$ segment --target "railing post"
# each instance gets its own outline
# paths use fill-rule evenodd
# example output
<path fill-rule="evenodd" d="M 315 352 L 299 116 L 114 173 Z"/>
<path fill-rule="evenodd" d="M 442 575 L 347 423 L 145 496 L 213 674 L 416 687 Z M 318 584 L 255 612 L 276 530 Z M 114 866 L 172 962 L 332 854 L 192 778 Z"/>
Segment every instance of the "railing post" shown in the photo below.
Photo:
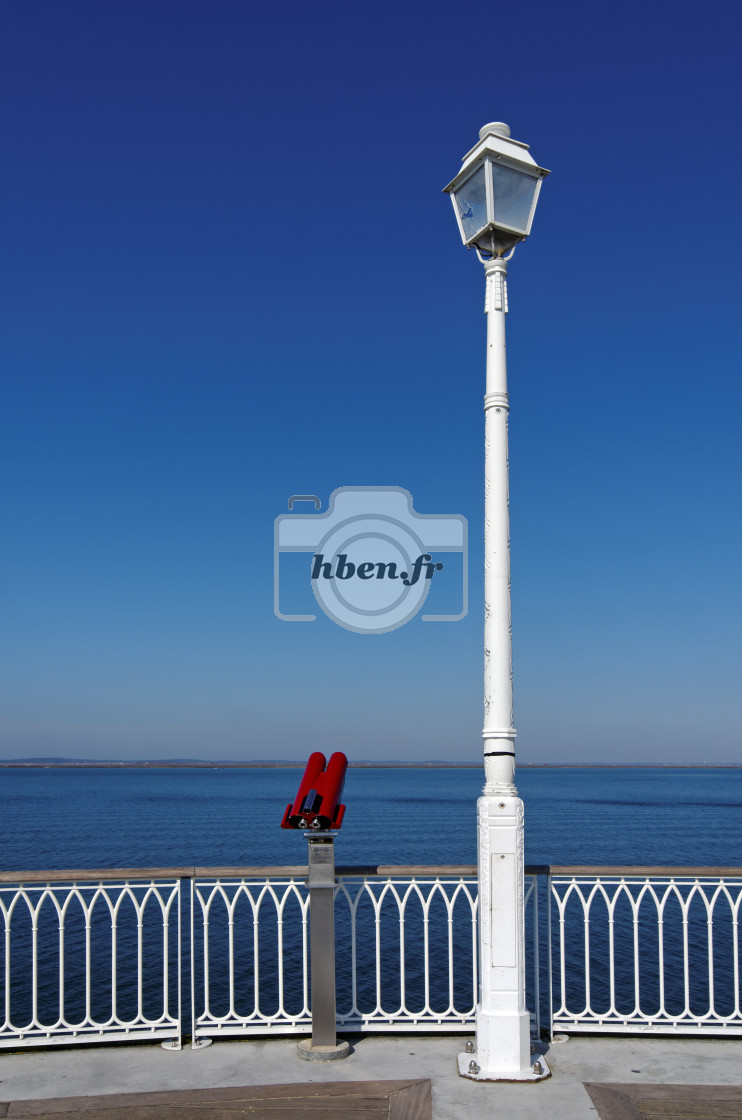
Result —
<path fill-rule="evenodd" d="M 182 943 L 181 914 L 182 878 L 178 876 L 177 883 L 177 1034 L 175 1039 L 161 1042 L 162 1049 L 179 1051 L 182 1047 L 183 1026 L 182 1017 L 182 961 L 181 957 Z M 170 942 L 169 911 L 164 923 L 163 965 L 164 971 L 164 990 L 166 994 L 166 1010 L 169 1010 L 170 992 L 170 979 L 169 975 L 170 959 Z"/>
<path fill-rule="evenodd" d="M 190 973 L 191 995 L 191 1049 L 202 1049 L 211 1045 L 213 1040 L 205 1036 L 199 1037 L 197 1033 L 196 992 L 196 964 L 195 941 L 195 910 L 198 894 L 195 870 L 190 880 Z M 202 920 L 203 952 L 202 950 L 204 994 L 207 990 L 206 957 L 208 930 L 205 920 Z"/>
<path fill-rule="evenodd" d="M 348 1056 L 350 1048 L 346 1041 L 338 1041 L 336 1035 L 335 943 L 334 928 L 335 864 L 334 855 L 334 831 L 305 832 L 308 845 L 308 883 L 310 895 L 310 967 L 312 1030 L 311 1040 L 303 1040 L 297 1047 L 298 1056 L 306 1060 L 336 1060 Z"/>
<path fill-rule="evenodd" d="M 548 953 L 548 996 L 549 1018 L 548 1030 L 549 1034 L 549 1041 L 554 1042 L 553 1021 L 553 968 L 552 959 L 553 955 L 552 940 L 552 878 L 550 870 L 546 877 L 547 891 L 547 931 Z"/>
<path fill-rule="evenodd" d="M 540 1040 L 541 1034 L 541 998 L 540 975 L 540 944 L 539 921 L 540 891 L 540 876 L 533 876 L 531 880 L 532 884 L 533 912 L 533 939 L 534 995 L 536 1026 L 536 1035 Z"/>

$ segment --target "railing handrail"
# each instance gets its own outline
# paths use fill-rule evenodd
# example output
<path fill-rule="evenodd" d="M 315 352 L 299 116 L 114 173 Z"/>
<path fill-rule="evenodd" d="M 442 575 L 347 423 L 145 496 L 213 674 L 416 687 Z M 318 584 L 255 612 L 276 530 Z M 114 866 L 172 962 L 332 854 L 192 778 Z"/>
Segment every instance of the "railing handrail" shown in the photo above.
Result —
<path fill-rule="evenodd" d="M 550 865 L 548 870 L 551 875 L 592 876 L 604 876 L 659 877 L 663 878 L 672 877 L 742 877 L 742 867 L 688 866 L 598 865 Z"/>
<path fill-rule="evenodd" d="M 251 879 L 274 878 L 307 878 L 307 865 L 294 865 L 182 867 L 70 869 L 58 870 L 53 869 L 0 871 L 0 883 L 96 882 L 103 880 L 127 880 L 238 878 Z M 610 865 L 525 865 L 526 875 L 665 877 L 691 878 L 698 877 L 742 877 L 742 867 Z M 454 876 L 476 876 L 477 865 L 337 865 L 336 870 L 337 877 Z"/>
<path fill-rule="evenodd" d="M 0 872 L 0 883 L 49 882 L 77 882 L 107 880 L 124 880 L 228 878 L 306 878 L 308 873 L 307 864 L 295 865 L 184 867 L 70 869 L 60 870 L 25 870 Z M 335 874 L 341 877 L 423 875 L 476 876 L 477 865 L 337 865 Z M 526 869 L 531 873 L 536 873 L 536 869 Z"/>
<path fill-rule="evenodd" d="M 124 869 L 108 868 L 100 869 L 32 870 L 4 871 L 0 872 L 0 883 L 28 883 L 79 882 L 90 881 L 170 879 L 192 878 L 195 868 L 160 868 L 134 868 Z"/>

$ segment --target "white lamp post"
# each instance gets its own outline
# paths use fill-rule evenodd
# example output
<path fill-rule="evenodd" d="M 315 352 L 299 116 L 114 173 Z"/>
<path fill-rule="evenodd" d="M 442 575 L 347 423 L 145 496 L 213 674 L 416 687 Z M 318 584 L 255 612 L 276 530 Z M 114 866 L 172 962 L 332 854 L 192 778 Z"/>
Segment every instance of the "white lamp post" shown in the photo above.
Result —
<path fill-rule="evenodd" d="M 464 245 L 476 249 L 486 273 L 487 354 L 485 407 L 485 576 L 484 753 L 485 785 L 478 803 L 478 857 L 480 990 L 476 1016 L 476 1050 L 459 1055 L 459 1073 L 478 1080 L 538 1080 L 550 1074 L 543 1058 L 533 1061 L 530 1049 L 530 1018 L 525 1002 L 524 854 L 523 808 L 514 783 L 515 760 L 513 719 L 508 471 L 508 407 L 505 336 L 507 262 L 517 243 L 528 237 L 542 180 L 549 173 L 534 162 L 526 145 L 510 139 L 510 127 L 499 122 L 483 126 L 478 144 L 464 157 L 461 171 L 448 186 Z"/>

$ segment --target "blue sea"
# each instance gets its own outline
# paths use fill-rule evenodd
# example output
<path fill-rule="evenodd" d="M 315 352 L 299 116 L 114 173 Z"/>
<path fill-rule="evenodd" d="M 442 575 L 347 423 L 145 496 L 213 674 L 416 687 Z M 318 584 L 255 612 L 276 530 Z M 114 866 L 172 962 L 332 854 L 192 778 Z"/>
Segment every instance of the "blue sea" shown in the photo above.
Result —
<path fill-rule="evenodd" d="M 100 867 L 254 865 L 300 863 L 306 858 L 303 835 L 279 829 L 286 804 L 293 799 L 301 774 L 300 769 L 0 769 L 3 812 L 0 865 L 4 870 Z M 742 769 L 678 769 L 524 768 L 518 770 L 517 783 L 526 808 L 526 859 L 527 863 L 742 865 Z M 336 862 L 344 864 L 476 863 L 475 804 L 483 782 L 480 769 L 387 769 L 349 769 L 344 794 L 347 812 L 336 846 Z"/>

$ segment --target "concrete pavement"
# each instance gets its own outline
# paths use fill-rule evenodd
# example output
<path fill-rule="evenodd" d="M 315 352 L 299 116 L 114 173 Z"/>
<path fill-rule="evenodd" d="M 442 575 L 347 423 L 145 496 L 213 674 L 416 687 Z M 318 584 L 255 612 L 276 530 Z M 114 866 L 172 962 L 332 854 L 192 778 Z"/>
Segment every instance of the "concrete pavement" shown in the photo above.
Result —
<path fill-rule="evenodd" d="M 492 1115 L 506 1116 L 510 1120 L 596 1120 L 596 1111 L 582 1083 L 586 1081 L 742 1085 L 742 1039 L 723 1039 L 574 1036 L 565 1042 L 552 1044 L 546 1055 L 553 1077 L 537 1084 L 477 1083 L 458 1077 L 456 1059 L 468 1036 L 376 1036 L 351 1037 L 354 1050 L 350 1058 L 325 1064 L 303 1062 L 296 1054 L 297 1039 L 258 1041 L 222 1041 L 202 1050 L 167 1051 L 154 1044 L 46 1050 L 0 1051 L 0 1101 L 179 1089 L 337 1081 L 368 1081 L 382 1079 L 431 1078 L 435 1120 L 460 1120 Z"/>

